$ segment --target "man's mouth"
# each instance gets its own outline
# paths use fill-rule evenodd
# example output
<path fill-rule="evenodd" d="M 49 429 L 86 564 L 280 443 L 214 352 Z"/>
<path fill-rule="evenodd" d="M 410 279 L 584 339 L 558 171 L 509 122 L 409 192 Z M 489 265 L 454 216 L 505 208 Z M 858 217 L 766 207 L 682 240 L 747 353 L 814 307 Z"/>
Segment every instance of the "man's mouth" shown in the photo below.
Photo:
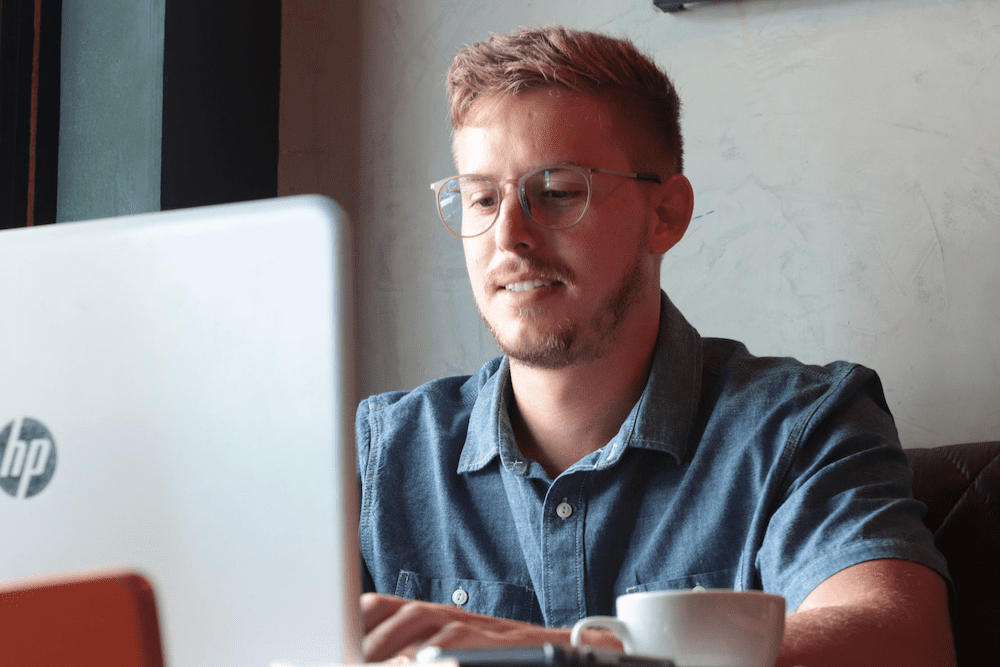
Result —
<path fill-rule="evenodd" d="M 531 281 L 526 281 L 511 283 L 504 286 L 505 289 L 509 291 L 519 292 L 524 291 L 529 291 L 539 287 L 549 286 L 553 283 L 541 280 L 533 280 Z"/>

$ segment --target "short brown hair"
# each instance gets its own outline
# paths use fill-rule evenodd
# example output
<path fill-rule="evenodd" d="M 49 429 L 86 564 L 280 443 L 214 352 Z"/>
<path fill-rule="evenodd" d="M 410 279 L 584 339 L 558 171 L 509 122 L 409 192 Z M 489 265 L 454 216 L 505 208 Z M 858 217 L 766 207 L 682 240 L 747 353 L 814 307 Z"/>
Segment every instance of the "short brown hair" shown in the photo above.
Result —
<path fill-rule="evenodd" d="M 456 55 L 448 72 L 447 81 L 452 125 L 458 131 L 462 126 L 475 101 L 532 88 L 552 88 L 598 96 L 612 103 L 621 113 L 622 122 L 640 125 L 662 141 L 656 142 L 668 154 L 652 157 L 653 162 L 667 163 L 669 170 L 679 173 L 683 170 L 683 148 L 680 127 L 680 100 L 670 79 L 629 41 L 597 33 L 552 26 L 520 30 L 510 35 L 493 35 L 485 41 L 467 47 Z M 648 136 L 636 144 L 641 152 L 649 152 L 650 140 Z M 649 155 L 637 159 L 648 162 Z"/>

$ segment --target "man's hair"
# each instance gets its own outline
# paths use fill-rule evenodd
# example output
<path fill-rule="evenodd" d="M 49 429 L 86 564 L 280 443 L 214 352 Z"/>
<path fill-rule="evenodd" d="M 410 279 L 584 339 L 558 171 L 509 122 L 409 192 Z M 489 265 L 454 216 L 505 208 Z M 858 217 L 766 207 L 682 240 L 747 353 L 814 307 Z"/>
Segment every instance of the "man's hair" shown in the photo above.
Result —
<path fill-rule="evenodd" d="M 599 97 L 611 103 L 620 113 L 619 123 L 637 127 L 634 150 L 645 154 L 633 156 L 643 165 L 635 165 L 636 169 L 648 170 L 657 163 L 676 173 L 683 170 L 683 151 L 680 127 L 680 101 L 675 89 L 668 77 L 629 41 L 591 32 L 573 30 L 559 26 L 520 30 L 510 35 L 493 35 L 485 41 L 467 47 L 457 54 L 449 70 L 447 80 L 452 125 L 456 131 L 462 128 L 472 107 L 477 101 L 512 94 L 525 89 L 549 88 Z M 649 136 L 638 136 L 642 130 L 661 140 L 651 142 Z"/>

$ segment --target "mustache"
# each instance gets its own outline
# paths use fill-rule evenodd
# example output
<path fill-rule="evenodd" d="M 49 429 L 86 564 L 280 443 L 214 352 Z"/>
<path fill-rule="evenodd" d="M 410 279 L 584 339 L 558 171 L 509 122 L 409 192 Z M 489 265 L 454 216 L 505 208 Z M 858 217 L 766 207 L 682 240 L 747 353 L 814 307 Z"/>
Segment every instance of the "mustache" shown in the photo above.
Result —
<path fill-rule="evenodd" d="M 487 277 L 488 283 L 499 284 L 511 276 L 528 273 L 548 281 L 555 281 L 572 284 L 575 280 L 575 273 L 567 266 L 531 257 L 519 257 L 506 260 L 489 271 Z"/>

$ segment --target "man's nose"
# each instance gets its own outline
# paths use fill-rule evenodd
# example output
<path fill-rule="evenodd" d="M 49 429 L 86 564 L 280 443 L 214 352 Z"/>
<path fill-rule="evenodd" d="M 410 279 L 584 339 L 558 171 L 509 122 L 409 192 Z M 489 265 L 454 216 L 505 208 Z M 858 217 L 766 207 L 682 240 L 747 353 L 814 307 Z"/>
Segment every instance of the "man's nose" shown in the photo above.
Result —
<path fill-rule="evenodd" d="M 532 221 L 522 205 L 517 190 L 516 181 L 507 181 L 499 185 L 501 192 L 500 208 L 494 230 L 498 246 L 502 249 L 509 251 L 515 251 L 519 248 L 526 248 L 534 246 L 537 232 L 542 231 Z"/>

